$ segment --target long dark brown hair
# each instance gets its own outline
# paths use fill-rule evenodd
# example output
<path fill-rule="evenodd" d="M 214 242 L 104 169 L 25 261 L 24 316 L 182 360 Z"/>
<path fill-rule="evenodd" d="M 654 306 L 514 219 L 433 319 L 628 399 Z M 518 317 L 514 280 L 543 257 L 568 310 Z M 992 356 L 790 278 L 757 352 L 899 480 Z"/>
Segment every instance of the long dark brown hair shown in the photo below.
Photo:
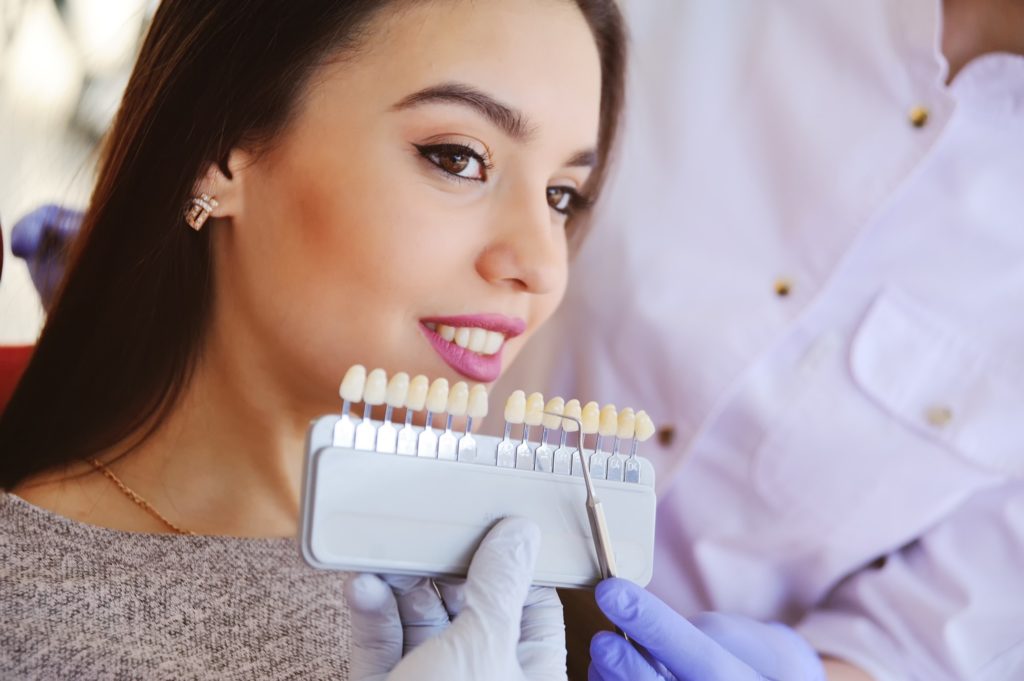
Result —
<path fill-rule="evenodd" d="M 152 433 L 178 401 L 196 364 L 211 312 L 212 280 L 209 230 L 196 233 L 184 226 L 182 211 L 200 175 L 213 162 L 227 174 L 228 153 L 235 147 L 260 148 L 282 130 L 296 109 L 310 74 L 326 60 L 358 50 L 377 13 L 401 0 L 163 0 L 152 22 L 101 156 L 97 182 L 59 295 L 52 308 L 31 361 L 0 420 L 0 488 L 8 490 L 35 473 L 87 457 L 118 444 L 136 444 Z M 603 80 L 597 165 L 586 189 L 592 196 L 602 184 L 623 101 L 624 31 L 614 0 L 575 0 L 589 25 L 599 50 Z"/>

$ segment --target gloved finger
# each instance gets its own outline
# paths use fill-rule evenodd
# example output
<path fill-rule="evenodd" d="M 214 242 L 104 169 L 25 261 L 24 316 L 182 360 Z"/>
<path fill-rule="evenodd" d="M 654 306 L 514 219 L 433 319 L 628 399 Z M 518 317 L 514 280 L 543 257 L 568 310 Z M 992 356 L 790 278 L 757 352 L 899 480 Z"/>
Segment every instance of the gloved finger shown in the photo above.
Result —
<path fill-rule="evenodd" d="M 403 652 L 407 653 L 419 645 L 444 631 L 450 625 L 450 619 L 440 596 L 432 580 L 428 578 L 402 575 L 386 575 L 381 578 L 391 587 L 395 597 L 404 635 Z"/>
<path fill-rule="evenodd" d="M 681 681 L 763 681 L 761 675 L 747 664 L 733 655 L 652 594 L 627 580 L 612 578 L 598 584 L 595 594 L 598 605 L 608 618 L 642 646 Z"/>
<path fill-rule="evenodd" d="M 438 578 L 434 580 L 440 593 L 445 607 L 451 620 L 454 619 L 464 607 L 465 603 L 465 579 L 459 578 Z"/>
<path fill-rule="evenodd" d="M 511 517 L 499 521 L 487 534 L 476 551 L 469 567 L 465 588 L 465 606 L 452 626 L 464 632 L 465 637 L 476 639 L 478 645 L 489 647 L 497 654 L 514 649 L 519 640 L 523 610 L 532 578 L 540 541 L 540 531 L 536 523 L 526 519 Z"/>
<path fill-rule="evenodd" d="M 663 681 L 663 679 L 630 643 L 620 636 L 608 631 L 601 631 L 592 638 L 590 647 L 591 663 L 588 673 L 592 679 L 596 670 L 597 677 L 606 681 Z"/>
<path fill-rule="evenodd" d="M 823 681 L 825 677 L 823 666 L 817 653 L 805 639 L 787 626 L 776 623 L 766 623 L 742 616 L 715 612 L 707 612 L 696 616 L 692 621 L 695 626 L 738 658 L 769 678 L 799 681 Z"/>
<path fill-rule="evenodd" d="M 587 681 L 608 681 L 601 674 L 597 666 L 592 663 L 588 666 L 588 677 Z"/>
<path fill-rule="evenodd" d="M 566 660 L 565 629 L 562 604 L 555 589 L 548 587 L 530 587 L 523 608 L 521 620 L 520 641 L 517 651 L 520 666 L 528 679 L 535 680 L 549 678 L 564 679 Z"/>
<path fill-rule="evenodd" d="M 350 609 L 352 628 L 350 670 L 353 681 L 367 681 L 384 678 L 402 658 L 403 633 L 395 599 L 389 586 L 372 574 L 358 574 L 350 577 L 345 581 L 343 592 Z"/>
<path fill-rule="evenodd" d="M 65 249 L 68 241 L 77 233 L 84 215 L 80 212 L 53 204 L 46 204 L 35 209 L 17 221 L 11 229 L 11 248 L 14 255 L 27 260 L 35 258 L 48 258 Z"/>

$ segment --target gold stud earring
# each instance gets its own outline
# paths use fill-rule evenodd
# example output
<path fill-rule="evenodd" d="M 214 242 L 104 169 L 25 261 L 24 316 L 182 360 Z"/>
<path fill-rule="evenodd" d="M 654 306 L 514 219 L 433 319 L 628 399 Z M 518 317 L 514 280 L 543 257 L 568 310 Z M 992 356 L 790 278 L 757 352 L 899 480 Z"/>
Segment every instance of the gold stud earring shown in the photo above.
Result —
<path fill-rule="evenodd" d="M 202 228 L 214 209 L 218 207 L 219 203 L 216 199 L 206 193 L 202 193 L 197 197 L 193 197 L 190 201 L 186 209 L 184 217 L 186 222 L 193 230 L 198 231 Z"/>

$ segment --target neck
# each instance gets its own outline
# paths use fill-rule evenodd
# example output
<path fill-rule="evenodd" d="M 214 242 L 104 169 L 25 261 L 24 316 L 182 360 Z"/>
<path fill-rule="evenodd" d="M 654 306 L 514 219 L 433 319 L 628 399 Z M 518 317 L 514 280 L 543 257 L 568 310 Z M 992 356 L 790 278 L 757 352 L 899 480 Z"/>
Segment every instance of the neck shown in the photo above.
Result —
<path fill-rule="evenodd" d="M 177 406 L 149 439 L 114 464 L 125 482 L 163 514 L 182 527 L 200 534 L 263 537 L 294 536 L 297 526 L 306 425 L 315 414 L 287 402 L 272 376 L 259 373 L 251 368 L 265 366 L 244 343 L 226 342 L 215 331 L 204 348 L 203 357 Z"/>
<path fill-rule="evenodd" d="M 948 80 L 952 81 L 968 62 L 981 55 L 996 52 L 1004 52 L 1024 55 L 1024 0 L 943 0 L 943 21 L 942 50 L 949 64 Z"/>

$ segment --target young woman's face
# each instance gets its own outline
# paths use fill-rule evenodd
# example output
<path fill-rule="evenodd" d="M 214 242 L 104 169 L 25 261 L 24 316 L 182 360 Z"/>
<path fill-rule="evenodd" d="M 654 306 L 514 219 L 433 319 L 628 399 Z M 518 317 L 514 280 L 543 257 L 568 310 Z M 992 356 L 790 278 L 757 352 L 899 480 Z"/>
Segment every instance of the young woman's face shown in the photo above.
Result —
<path fill-rule="evenodd" d="M 458 380 L 493 382 L 562 298 L 567 278 L 567 219 L 590 172 L 598 134 L 601 75 L 597 47 L 583 16 L 573 2 L 557 0 L 423 2 L 380 20 L 361 53 L 317 71 L 294 120 L 270 150 L 240 170 L 240 196 L 231 226 L 215 234 L 218 321 L 233 340 L 253 348 L 292 390 L 317 403 L 332 400 L 343 372 L 353 363 Z"/>

